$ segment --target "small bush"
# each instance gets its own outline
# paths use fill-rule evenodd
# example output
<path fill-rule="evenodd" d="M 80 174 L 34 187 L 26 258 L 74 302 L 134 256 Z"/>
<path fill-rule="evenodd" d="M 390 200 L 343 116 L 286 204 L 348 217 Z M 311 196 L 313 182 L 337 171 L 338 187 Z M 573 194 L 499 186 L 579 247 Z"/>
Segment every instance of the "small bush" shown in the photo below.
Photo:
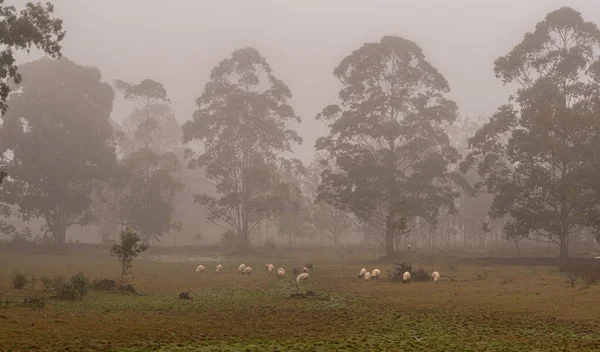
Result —
<path fill-rule="evenodd" d="M 80 296 L 82 297 L 86 295 L 90 287 L 90 285 L 89 281 L 82 272 L 78 272 L 76 275 L 71 278 L 71 283 Z"/>
<path fill-rule="evenodd" d="M 101 279 L 97 278 L 93 280 L 91 284 L 91 288 L 95 290 L 108 291 L 116 289 L 117 285 L 116 281 L 111 279 Z"/>
<path fill-rule="evenodd" d="M 593 260 L 573 260 L 565 265 L 562 270 L 567 277 L 570 286 L 574 288 L 577 280 L 581 280 L 585 286 L 589 288 L 591 285 L 595 285 L 600 283 L 600 261 L 592 259 Z"/>
<path fill-rule="evenodd" d="M 424 269 L 420 268 L 418 271 L 414 272 L 411 273 L 411 281 L 416 282 L 424 282 L 431 281 L 431 278 Z"/>
<path fill-rule="evenodd" d="M 81 298 L 87 294 L 90 285 L 88 280 L 83 273 L 79 272 L 68 281 L 63 276 L 45 277 L 41 279 L 43 285 L 46 292 L 53 294 L 52 298 L 63 300 L 76 300 Z"/>
<path fill-rule="evenodd" d="M 23 273 L 18 272 L 14 274 L 13 281 L 13 287 L 16 289 L 22 289 L 27 285 L 28 281 L 26 277 Z"/>

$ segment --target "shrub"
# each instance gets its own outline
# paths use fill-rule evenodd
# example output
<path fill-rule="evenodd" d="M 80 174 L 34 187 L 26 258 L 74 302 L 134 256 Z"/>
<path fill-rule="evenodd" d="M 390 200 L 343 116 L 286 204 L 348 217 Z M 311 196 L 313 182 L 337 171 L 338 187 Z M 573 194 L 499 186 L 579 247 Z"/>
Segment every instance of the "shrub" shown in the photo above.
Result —
<path fill-rule="evenodd" d="M 81 297 L 85 296 L 87 293 L 90 287 L 90 285 L 89 281 L 82 272 L 79 272 L 71 278 L 71 284 Z"/>
<path fill-rule="evenodd" d="M 27 285 L 28 281 L 26 277 L 23 273 L 18 272 L 14 274 L 13 281 L 13 287 L 16 289 L 22 289 Z"/>
<path fill-rule="evenodd" d="M 132 228 L 128 227 L 120 234 L 120 242 L 113 244 L 110 250 L 111 256 L 117 257 L 122 267 L 120 282 L 122 283 L 128 271 L 132 266 L 133 259 L 149 247 L 145 244 L 141 243 L 142 239 Z"/>
<path fill-rule="evenodd" d="M 431 278 L 424 269 L 420 268 L 418 271 L 414 272 L 411 273 L 411 281 L 418 282 L 422 282 L 431 281 Z"/>

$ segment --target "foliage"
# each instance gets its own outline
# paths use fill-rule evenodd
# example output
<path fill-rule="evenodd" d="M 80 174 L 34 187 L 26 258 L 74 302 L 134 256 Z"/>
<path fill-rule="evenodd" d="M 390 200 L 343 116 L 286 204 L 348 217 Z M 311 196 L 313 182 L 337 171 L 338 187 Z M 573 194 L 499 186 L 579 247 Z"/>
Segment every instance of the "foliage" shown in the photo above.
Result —
<path fill-rule="evenodd" d="M 23 10 L 17 12 L 15 6 L 6 4 L 1 0 L 0 5 L 0 42 L 2 46 L 0 53 L 0 111 L 2 115 L 8 110 L 7 99 L 11 91 L 10 82 L 11 78 L 17 86 L 21 83 L 22 77 L 15 62 L 14 51 L 24 49 L 28 51 L 33 47 L 43 50 L 50 57 L 57 58 L 61 57 L 61 43 L 66 33 L 62 27 L 62 20 L 52 17 L 54 7 L 49 1 L 45 4 L 28 2 Z M 0 183 L 5 175 L 3 170 L 0 174 Z"/>
<path fill-rule="evenodd" d="M 142 252 L 148 249 L 148 245 L 141 243 L 142 238 L 130 227 L 128 227 L 123 231 L 121 233 L 120 238 L 120 242 L 113 244 L 110 250 L 110 254 L 118 259 L 121 264 L 122 268 L 120 280 L 122 283 L 129 270 L 132 266 L 133 259 L 137 257 Z"/>
<path fill-rule="evenodd" d="M 138 107 L 123 121 L 124 132 L 130 137 L 133 142 L 129 147 L 132 148 L 130 152 L 136 149 L 147 147 L 160 154 L 168 151 L 172 151 L 180 143 L 182 136 L 182 130 L 170 106 L 164 103 L 156 103 L 142 108 Z"/>
<path fill-rule="evenodd" d="M 89 281 L 81 271 L 78 272 L 78 273 L 71 278 L 71 284 L 77 292 L 78 293 L 80 297 L 82 297 L 86 295 L 90 287 L 90 283 Z"/>
<path fill-rule="evenodd" d="M 316 117 L 327 122 L 330 128 L 329 136 L 321 138 L 316 142 L 316 149 L 326 151 L 335 159 L 336 172 L 331 165 L 322 173 L 322 183 L 318 188 L 319 199 L 342 210 L 354 213 L 358 219 L 370 224 L 384 240 L 388 257 L 394 253 L 394 238 L 409 231 L 407 224 L 411 218 L 420 217 L 434 223 L 441 209 L 455 210 L 454 200 L 458 195 L 451 181 L 457 176 L 449 172 L 449 166 L 458 160 L 458 152 L 452 147 L 443 126 L 456 120 L 457 105 L 443 96 L 450 90 L 448 84 L 442 75 L 428 62 L 416 43 L 397 37 L 385 36 L 379 43 L 367 43 L 342 60 L 333 73 L 344 86 L 339 95 L 342 105 L 329 105 Z"/>
<path fill-rule="evenodd" d="M 6 156 L 10 151 L 12 158 L 7 164 L 11 171 L 11 177 L 5 181 L 1 190 L 3 202 L 17 207 L 18 215 L 25 220 L 40 217 L 44 219 L 56 242 L 60 244 L 65 242 L 67 228 L 74 224 L 86 225 L 91 219 L 89 209 L 93 187 L 107 177 L 115 165 L 115 152 L 111 143 L 113 131 L 109 121 L 114 95 L 112 88 L 101 80 L 101 74 L 96 68 L 82 67 L 66 59 L 57 60 L 41 59 L 21 66 L 20 70 L 25 78 L 21 87 L 23 92 L 10 95 L 11 108 L 2 118 L 3 123 L 0 129 L 0 154 Z"/>
<path fill-rule="evenodd" d="M 181 182 L 172 175 L 181 169 L 177 156 L 172 151 L 160 155 L 147 148 L 143 148 L 127 156 L 122 163 L 122 174 L 125 178 L 120 195 L 119 210 L 124 224 L 130 226 L 140 232 L 147 244 L 150 239 L 158 239 L 175 227 L 175 223 L 172 220 L 175 209 L 175 205 L 173 201 L 175 194 L 182 189 Z"/>
<path fill-rule="evenodd" d="M 508 238 L 525 237 L 539 238 L 559 245 L 561 261 L 566 261 L 571 236 L 591 225 L 600 228 L 600 213 L 590 185 L 591 180 L 597 180 L 597 168 L 590 168 L 590 158 L 579 148 L 583 144 L 596 154 L 600 151 L 600 143 L 588 143 L 594 139 L 590 125 L 597 124 L 598 114 L 597 92 L 600 87 L 600 31 L 595 24 L 584 21 L 580 14 L 571 8 L 564 7 L 548 14 L 544 20 L 538 23 L 534 32 L 526 34 L 521 42 L 505 56 L 498 58 L 495 63 L 495 74 L 506 83 L 517 83 L 519 88 L 508 104 L 500 107 L 497 113 L 469 139 L 470 152 L 462 164 L 463 172 L 474 167 L 482 179 L 478 186 L 494 195 L 490 212 L 492 218 L 510 217 L 503 229 Z"/>
<path fill-rule="evenodd" d="M 287 101 L 292 97 L 289 88 L 273 75 L 271 68 L 257 50 L 252 48 L 244 48 L 235 51 L 230 58 L 225 59 L 214 68 L 201 96 L 197 100 L 198 109 L 194 113 L 193 120 L 183 124 L 183 139 L 185 143 L 196 141 L 203 147 L 199 155 L 190 155 L 190 168 L 201 168 L 205 171 L 207 179 L 214 182 L 217 197 L 206 193 L 197 195 L 194 201 L 207 210 L 207 220 L 237 235 L 240 248 L 247 249 L 251 232 L 260 222 L 271 214 L 281 204 L 270 192 L 275 181 L 277 155 L 290 151 L 293 143 L 301 143 L 301 139 L 296 132 L 287 127 L 292 123 L 301 121 Z"/>
<path fill-rule="evenodd" d="M 28 281 L 25 275 L 26 274 L 24 274 L 20 272 L 16 272 L 13 277 L 13 287 L 16 289 L 22 289 L 27 285 Z"/>

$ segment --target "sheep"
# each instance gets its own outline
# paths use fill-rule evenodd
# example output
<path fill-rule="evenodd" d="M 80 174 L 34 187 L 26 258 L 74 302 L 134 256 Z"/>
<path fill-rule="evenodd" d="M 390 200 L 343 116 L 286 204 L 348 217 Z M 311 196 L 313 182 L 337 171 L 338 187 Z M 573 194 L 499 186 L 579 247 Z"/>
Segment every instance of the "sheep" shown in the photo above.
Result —
<path fill-rule="evenodd" d="M 315 270 L 314 269 L 313 263 L 308 263 L 304 266 L 306 267 L 311 271 Z"/>
<path fill-rule="evenodd" d="M 438 282 L 440 280 L 440 276 L 439 272 L 435 271 L 433 271 L 432 274 L 432 282 Z"/>
<path fill-rule="evenodd" d="M 202 265 L 198 265 L 198 267 L 196 269 L 196 273 L 203 273 L 205 269 L 206 268 Z"/>
<path fill-rule="evenodd" d="M 272 273 L 274 269 L 274 265 L 270 264 L 268 264 L 267 267 L 267 273 L 270 274 Z"/>
<path fill-rule="evenodd" d="M 407 271 L 408 272 L 404 272 L 402 281 L 404 282 L 402 283 L 408 283 L 410 280 L 411 274 Z"/>
<path fill-rule="evenodd" d="M 293 270 L 293 275 L 296 276 L 301 273 L 303 272 L 303 268 L 301 267 L 294 267 Z"/>
<path fill-rule="evenodd" d="M 302 273 L 298 275 L 296 279 L 296 283 L 298 284 L 303 281 L 307 281 L 309 278 L 309 274 L 307 273 Z"/>
<path fill-rule="evenodd" d="M 221 264 L 218 264 L 216 268 L 216 272 L 218 273 L 222 271 L 223 267 Z"/>
<path fill-rule="evenodd" d="M 283 278 L 285 274 L 285 270 L 282 268 L 278 268 L 277 272 L 277 276 L 281 278 Z"/>
<path fill-rule="evenodd" d="M 242 275 L 248 274 L 246 275 L 251 275 L 252 269 L 251 267 L 245 267 L 242 272 Z"/>
<path fill-rule="evenodd" d="M 380 276 L 381 273 L 379 269 L 374 269 L 371 274 L 372 279 L 373 279 L 377 280 Z"/>
<path fill-rule="evenodd" d="M 302 267 L 304 268 L 302 269 L 303 273 L 308 273 L 309 271 L 310 270 L 306 267 Z"/>
<path fill-rule="evenodd" d="M 245 264 L 241 264 L 238 268 L 238 272 L 243 273 L 243 269 L 244 270 L 246 266 Z"/>
<path fill-rule="evenodd" d="M 367 280 L 367 281 L 371 279 L 371 273 L 367 272 L 364 274 L 364 279 Z"/>
<path fill-rule="evenodd" d="M 366 268 L 362 268 L 360 271 L 359 276 L 358 274 L 358 278 L 360 278 L 364 276 L 367 271 Z"/>

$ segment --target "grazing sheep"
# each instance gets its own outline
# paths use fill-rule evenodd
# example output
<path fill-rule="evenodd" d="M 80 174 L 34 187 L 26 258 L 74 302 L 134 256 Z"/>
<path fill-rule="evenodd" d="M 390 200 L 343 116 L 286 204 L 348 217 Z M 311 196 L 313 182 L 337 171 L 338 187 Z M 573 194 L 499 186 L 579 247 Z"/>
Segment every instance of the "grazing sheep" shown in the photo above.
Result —
<path fill-rule="evenodd" d="M 199 265 L 196 269 L 196 273 L 203 273 L 205 269 L 206 268 L 202 265 Z"/>
<path fill-rule="evenodd" d="M 245 267 L 242 272 L 242 275 L 248 274 L 246 275 L 251 275 L 252 269 L 251 267 Z"/>
<path fill-rule="evenodd" d="M 440 276 L 439 272 L 435 271 L 433 271 L 432 274 L 432 282 L 438 282 L 440 278 Z"/>
<path fill-rule="evenodd" d="M 267 273 L 270 274 L 272 273 L 274 269 L 274 265 L 270 264 L 268 264 L 267 269 Z"/>
<path fill-rule="evenodd" d="M 366 268 L 362 268 L 358 276 L 358 278 L 360 278 L 364 276 L 367 271 Z"/>
<path fill-rule="evenodd" d="M 309 278 L 309 274 L 307 273 L 303 273 L 299 275 L 298 275 L 296 279 L 296 283 L 298 284 L 303 281 L 307 281 Z"/>
<path fill-rule="evenodd" d="M 238 272 L 243 273 L 243 269 L 244 270 L 246 266 L 245 264 L 241 264 L 238 268 Z"/>
<path fill-rule="evenodd" d="M 304 266 L 306 267 L 311 271 L 315 270 L 314 269 L 313 263 L 308 263 Z"/>
<path fill-rule="evenodd" d="M 303 267 L 294 267 L 293 270 L 293 275 L 296 276 L 301 273 L 303 272 Z"/>
<path fill-rule="evenodd" d="M 279 268 L 277 271 L 277 276 L 281 278 L 283 278 L 285 274 L 285 270 L 283 268 Z"/>
<path fill-rule="evenodd" d="M 407 271 L 408 272 L 404 272 L 402 281 L 404 282 L 402 283 L 408 283 L 410 280 L 411 274 Z"/>
<path fill-rule="evenodd" d="M 381 273 L 379 269 L 374 269 L 371 274 L 372 279 L 378 280 L 377 279 L 380 277 Z"/>
<path fill-rule="evenodd" d="M 216 268 L 216 272 L 218 273 L 222 271 L 223 267 L 221 264 L 218 264 Z"/>
<path fill-rule="evenodd" d="M 364 279 L 367 280 L 367 281 L 371 279 L 371 273 L 367 272 L 364 274 Z"/>

